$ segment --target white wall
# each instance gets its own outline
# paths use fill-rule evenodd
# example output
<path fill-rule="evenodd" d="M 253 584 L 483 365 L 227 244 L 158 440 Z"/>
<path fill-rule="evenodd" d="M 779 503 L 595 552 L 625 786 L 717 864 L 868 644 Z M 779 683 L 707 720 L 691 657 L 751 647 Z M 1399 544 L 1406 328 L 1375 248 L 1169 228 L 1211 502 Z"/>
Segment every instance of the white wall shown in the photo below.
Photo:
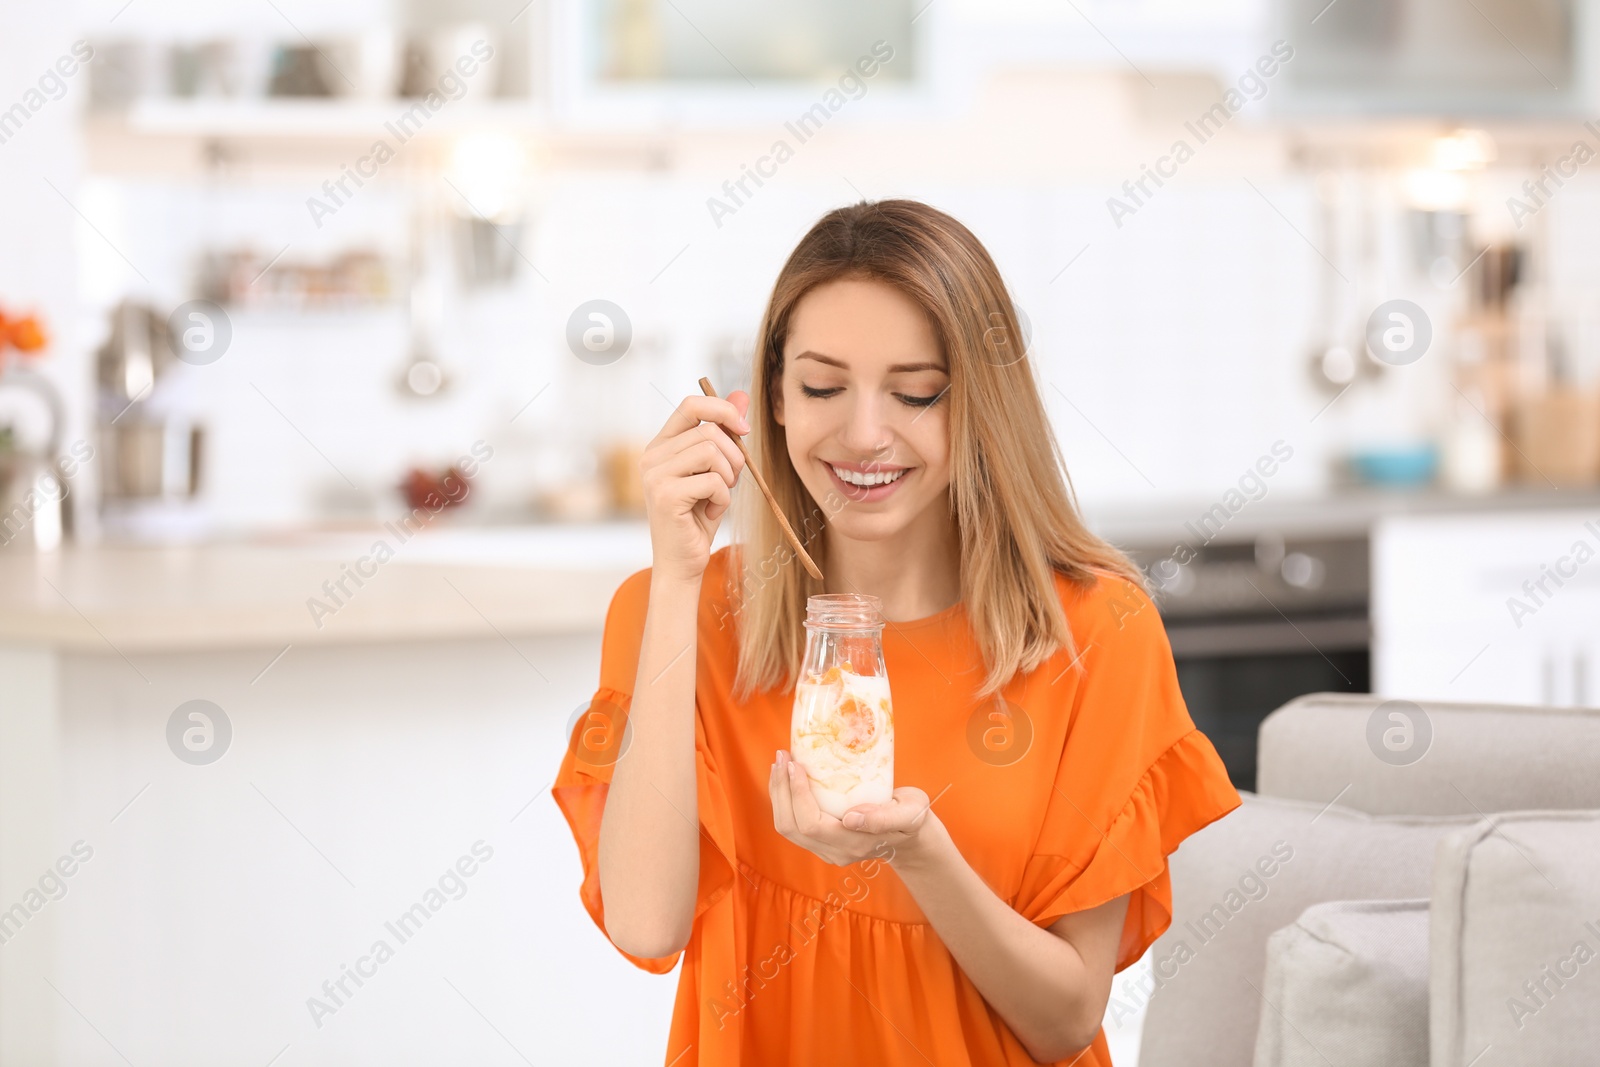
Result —
<path fill-rule="evenodd" d="M 85 355 L 85 342 L 78 330 L 78 241 L 88 235 L 73 209 L 81 204 L 80 176 L 82 156 L 78 133 L 78 114 L 87 91 L 87 73 L 79 68 L 66 82 L 66 94 L 58 100 L 42 96 L 43 102 L 0 147 L 0 305 L 10 314 L 38 312 L 51 336 L 48 356 L 36 365 L 64 394 L 70 415 L 62 440 L 66 446 L 86 435 L 89 415 L 89 368 Z M 64 5 L 46 6 L 31 12 L 26 20 L 8 18 L 0 40 L 0 111 L 8 111 L 39 90 L 39 82 L 70 49 L 77 36 L 71 11 Z M 78 486 L 93 485 L 93 466 L 82 473 Z M 38 408 L 26 402 L 12 408 L 9 399 L 1 401 L 21 414 Z"/>

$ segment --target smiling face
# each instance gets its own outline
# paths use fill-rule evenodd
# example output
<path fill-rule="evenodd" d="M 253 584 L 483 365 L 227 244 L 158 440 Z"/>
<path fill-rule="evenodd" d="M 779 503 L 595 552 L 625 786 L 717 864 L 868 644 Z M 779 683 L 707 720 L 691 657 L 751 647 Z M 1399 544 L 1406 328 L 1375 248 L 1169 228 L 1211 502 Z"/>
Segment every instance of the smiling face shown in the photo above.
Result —
<path fill-rule="evenodd" d="M 781 377 L 774 384 L 773 415 L 784 428 L 791 463 L 816 502 L 842 497 L 849 503 L 832 511 L 831 526 L 836 533 L 854 540 L 882 540 L 896 536 L 918 522 L 949 521 L 949 368 L 932 325 L 921 307 L 894 286 L 876 280 L 842 279 L 815 286 L 794 305 L 785 342 Z"/>

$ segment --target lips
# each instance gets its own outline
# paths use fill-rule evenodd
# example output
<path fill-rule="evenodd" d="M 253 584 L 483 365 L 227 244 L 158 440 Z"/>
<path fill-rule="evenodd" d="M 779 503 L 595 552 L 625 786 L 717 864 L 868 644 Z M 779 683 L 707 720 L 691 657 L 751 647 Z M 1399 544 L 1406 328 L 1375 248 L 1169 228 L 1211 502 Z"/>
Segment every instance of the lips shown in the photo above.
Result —
<path fill-rule="evenodd" d="M 842 495 L 853 502 L 874 502 L 890 496 L 916 469 L 875 463 L 860 464 L 824 463 L 824 467 Z"/>
<path fill-rule="evenodd" d="M 893 483 L 903 476 L 908 468 L 859 468 L 835 464 L 829 464 L 833 471 L 841 480 L 855 486 L 870 488 L 874 486 Z"/>

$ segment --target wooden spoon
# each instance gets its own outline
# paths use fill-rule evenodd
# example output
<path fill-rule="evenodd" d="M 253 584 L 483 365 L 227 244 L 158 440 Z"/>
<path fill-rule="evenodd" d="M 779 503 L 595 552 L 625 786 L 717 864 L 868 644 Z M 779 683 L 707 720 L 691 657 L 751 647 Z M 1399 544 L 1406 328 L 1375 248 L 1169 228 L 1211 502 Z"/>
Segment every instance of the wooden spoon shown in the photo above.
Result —
<path fill-rule="evenodd" d="M 804 548 L 758 469 L 741 437 L 735 434 L 733 439 L 746 461 L 746 471 L 752 476 L 802 563 L 811 576 L 819 581 L 823 579 L 822 573 Z M 698 382 L 705 395 L 714 398 L 718 396 L 708 378 L 701 377 Z"/>

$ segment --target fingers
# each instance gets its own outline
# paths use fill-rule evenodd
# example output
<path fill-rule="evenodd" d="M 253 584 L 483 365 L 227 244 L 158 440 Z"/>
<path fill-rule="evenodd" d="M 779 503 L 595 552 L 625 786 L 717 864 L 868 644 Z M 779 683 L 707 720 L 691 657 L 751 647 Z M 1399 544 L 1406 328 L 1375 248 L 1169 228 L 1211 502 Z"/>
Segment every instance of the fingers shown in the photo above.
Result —
<path fill-rule="evenodd" d="M 658 502 L 673 513 L 685 513 L 704 504 L 708 519 L 716 519 L 731 506 L 731 492 L 726 473 L 712 468 L 698 473 L 681 473 L 654 468 L 644 473 L 644 482 L 647 493 L 647 510 L 653 512 Z"/>
<path fill-rule="evenodd" d="M 822 820 L 822 814 L 812 791 L 808 774 L 800 764 L 788 759 L 786 765 L 789 773 L 792 810 L 797 826 L 806 828 L 805 833 L 817 827 Z"/>
<path fill-rule="evenodd" d="M 641 456 L 641 469 L 647 476 L 658 477 L 682 476 L 714 469 L 722 473 L 726 484 L 733 486 L 745 465 L 745 458 L 731 438 L 720 427 L 706 424 L 654 444 Z"/>
<path fill-rule="evenodd" d="M 744 455 L 732 436 L 721 426 L 704 422 L 671 438 L 662 443 L 663 454 L 672 454 L 708 443 L 717 448 L 736 472 L 744 466 Z"/>
<path fill-rule="evenodd" d="M 904 824 L 907 820 L 904 812 L 898 811 L 892 803 L 888 805 L 861 805 L 846 812 L 840 821 L 846 829 L 861 833 L 876 835 L 902 831 L 908 828 Z"/>
<path fill-rule="evenodd" d="M 725 485 L 731 487 L 737 479 L 734 466 L 725 453 L 712 441 L 702 439 L 688 444 L 679 452 L 663 459 L 656 469 L 663 476 L 687 477 L 706 472 L 714 472 L 720 475 Z"/>
<path fill-rule="evenodd" d="M 769 796 L 772 804 L 774 828 L 786 839 L 834 865 L 842 866 L 894 854 L 894 845 L 882 840 L 865 845 L 872 836 L 885 833 L 899 838 L 913 829 L 912 825 L 927 808 L 926 793 L 907 786 L 908 796 L 901 797 L 902 790 L 896 790 L 895 799 L 886 805 L 862 805 L 847 812 L 844 824 L 819 808 L 806 771 L 785 752 L 781 752 L 769 770 Z M 867 829 L 845 829 L 857 815 L 868 822 Z"/>
<path fill-rule="evenodd" d="M 930 806 L 926 792 L 915 787 L 902 787 L 895 790 L 889 803 L 880 805 L 873 804 L 859 805 L 847 811 L 841 821 L 845 828 L 865 834 L 914 833 L 926 818 Z"/>
<path fill-rule="evenodd" d="M 784 760 L 780 759 L 772 765 L 769 783 L 769 792 L 771 796 L 774 816 L 774 826 L 782 836 L 792 840 L 797 833 L 792 804 L 789 774 Z"/>
<path fill-rule="evenodd" d="M 720 474 L 713 472 L 706 472 L 685 480 L 685 485 L 689 499 L 698 501 L 697 506 L 702 508 L 703 513 L 708 521 L 715 521 L 723 515 L 731 505 L 732 496 L 729 488 Z"/>
<path fill-rule="evenodd" d="M 740 393 L 737 401 L 703 396 L 686 397 L 646 449 L 639 462 L 646 514 L 650 521 L 653 564 L 689 577 L 700 577 L 709 559 L 711 545 L 721 520 L 731 506 L 731 491 L 746 462 L 736 439 L 751 430 L 745 419 L 750 397 Z"/>
<path fill-rule="evenodd" d="M 919 828 L 926 819 L 931 808 L 931 801 L 925 791 L 913 786 L 904 786 L 894 789 L 891 802 L 910 814 L 909 822 L 905 829 L 912 830 Z"/>
<path fill-rule="evenodd" d="M 803 767 L 793 761 L 787 752 L 780 752 L 778 761 L 772 765 L 769 788 L 773 804 L 775 829 L 790 842 L 811 852 L 826 862 L 840 866 L 855 862 L 856 858 L 840 851 L 827 838 L 839 832 L 837 821 L 820 813 L 810 789 L 809 780 Z"/>
<path fill-rule="evenodd" d="M 742 412 L 730 400 L 699 395 L 685 397 L 669 417 L 653 444 L 694 428 L 702 422 L 715 423 L 724 427 L 727 431 L 741 436 L 751 431 Z M 744 404 L 748 408 L 748 396 Z"/>

